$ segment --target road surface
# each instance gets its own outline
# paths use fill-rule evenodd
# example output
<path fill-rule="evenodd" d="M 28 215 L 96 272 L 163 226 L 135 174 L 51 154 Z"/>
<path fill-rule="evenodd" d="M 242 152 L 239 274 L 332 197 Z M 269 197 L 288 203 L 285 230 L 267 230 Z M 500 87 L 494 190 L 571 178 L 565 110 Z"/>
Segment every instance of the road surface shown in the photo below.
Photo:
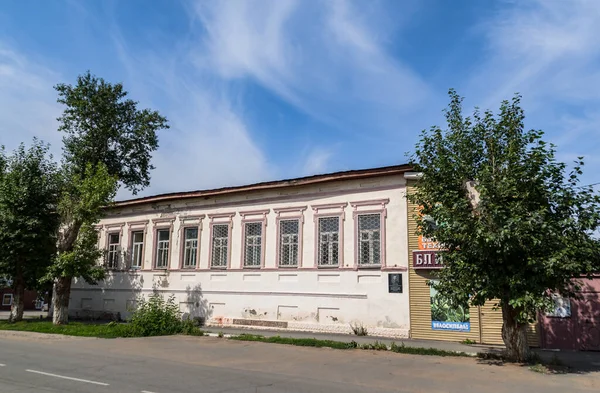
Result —
<path fill-rule="evenodd" d="M 83 392 L 188 393 L 192 392 L 213 393 L 313 393 L 454 392 L 469 393 L 490 392 L 507 393 L 541 391 L 546 393 L 583 392 L 600 392 L 600 373 L 590 373 L 547 376 L 531 372 L 525 367 L 482 364 L 475 359 L 401 355 L 392 353 L 353 350 L 349 351 L 298 347 L 282 345 L 232 341 L 222 338 L 181 336 L 132 339 L 93 339 L 14 332 L 0 332 L 0 392 Z"/>

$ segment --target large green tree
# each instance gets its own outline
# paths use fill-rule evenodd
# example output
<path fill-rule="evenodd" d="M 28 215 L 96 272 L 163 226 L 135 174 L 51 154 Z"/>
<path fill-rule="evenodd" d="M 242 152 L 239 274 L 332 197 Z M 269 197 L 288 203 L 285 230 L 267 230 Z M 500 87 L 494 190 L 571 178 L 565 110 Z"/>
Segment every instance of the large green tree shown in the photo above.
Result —
<path fill-rule="evenodd" d="M 59 117 L 59 131 L 64 133 L 63 146 L 66 184 L 60 203 L 61 225 L 58 244 L 58 256 L 48 275 L 54 282 L 53 307 L 53 320 L 55 324 L 67 323 L 69 299 L 72 279 L 80 277 L 93 284 L 104 275 L 97 265 L 100 254 L 93 253 L 97 250 L 97 235 L 94 226 L 102 216 L 103 208 L 112 201 L 118 189 L 122 185 L 134 194 L 149 185 L 152 153 L 158 148 L 157 131 L 168 128 L 167 120 L 156 111 L 138 108 L 138 103 L 128 98 L 121 83 L 112 84 L 88 72 L 78 77 L 76 85 L 60 84 L 55 87 L 58 93 L 58 102 L 64 105 L 63 115 Z"/>
<path fill-rule="evenodd" d="M 445 250 L 440 251 L 445 267 L 440 271 L 438 291 L 458 304 L 470 301 L 474 306 L 493 300 L 502 311 L 503 321 L 502 336 L 509 356 L 519 361 L 528 360 L 527 326 L 537 315 L 552 306 L 552 295 L 577 296 L 578 278 L 600 271 L 600 244 L 593 234 L 600 227 L 600 198 L 591 187 L 579 184 L 583 163 L 581 157 L 569 173 L 566 164 L 556 161 L 554 146 L 543 141 L 543 131 L 524 129 L 524 113 L 518 96 L 502 103 L 498 114 L 475 111 L 471 118 L 463 116 L 461 98 L 451 89 L 449 106 L 446 111 L 447 130 L 436 127 L 423 131 L 411 163 L 422 176 L 409 198 L 423 209 L 417 217 L 420 233 L 441 243 Z"/>
<path fill-rule="evenodd" d="M 0 242 L 2 249 L 0 256 L 0 276 L 9 277 L 14 294 L 10 318 L 15 322 L 23 318 L 25 288 L 33 289 L 37 287 L 39 279 L 51 264 L 56 254 L 56 237 L 60 221 L 57 209 L 59 194 L 59 181 L 57 165 L 48 157 L 48 146 L 34 139 L 32 146 L 27 148 L 22 144 L 11 156 L 6 156 L 4 150 L 0 150 Z"/>

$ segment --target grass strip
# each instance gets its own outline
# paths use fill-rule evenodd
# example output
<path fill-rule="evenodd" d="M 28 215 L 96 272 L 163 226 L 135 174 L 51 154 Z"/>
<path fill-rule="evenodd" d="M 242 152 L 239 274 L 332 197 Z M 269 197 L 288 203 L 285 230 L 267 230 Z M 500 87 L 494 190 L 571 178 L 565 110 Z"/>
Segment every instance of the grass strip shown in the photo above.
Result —
<path fill-rule="evenodd" d="M 0 330 L 19 331 L 68 335 L 73 336 L 106 338 L 131 337 L 131 330 L 127 324 L 119 323 L 114 323 L 98 324 L 74 322 L 64 325 L 55 325 L 50 321 L 41 321 L 28 320 L 14 323 L 5 321 L 0 321 Z"/>
<path fill-rule="evenodd" d="M 265 337 L 261 335 L 245 334 L 241 334 L 241 335 L 229 337 L 233 340 L 246 341 L 252 341 L 270 343 L 285 344 L 290 345 L 310 347 L 325 347 L 337 349 L 351 349 L 356 348 L 356 343 L 352 344 L 352 343 L 343 342 L 328 340 L 320 340 L 312 338 L 292 338 L 276 336 L 270 337 Z"/>
<path fill-rule="evenodd" d="M 132 337 L 142 337 L 143 335 L 139 334 L 127 323 L 119 323 L 115 322 L 103 323 L 89 323 L 73 322 L 63 325 L 54 325 L 51 321 L 29 320 L 26 320 L 14 323 L 6 321 L 0 321 L 0 330 L 19 331 L 23 331 L 41 333 L 60 334 L 64 335 L 84 337 L 109 338 Z M 195 327 L 188 327 L 181 332 L 181 334 L 196 336 L 200 336 L 205 335 L 203 331 Z"/>
<path fill-rule="evenodd" d="M 467 353 L 450 351 L 433 348 L 408 347 L 403 344 L 397 346 L 394 342 L 389 349 L 386 344 L 376 341 L 373 343 L 359 344 L 354 341 L 348 342 L 344 342 L 328 340 L 322 340 L 311 338 L 293 338 L 277 336 L 267 337 L 261 335 L 245 334 L 229 337 L 233 340 L 244 341 L 250 341 L 292 345 L 310 347 L 324 347 L 338 349 L 388 350 L 399 353 L 418 355 L 439 356 L 472 357 L 472 355 Z"/>

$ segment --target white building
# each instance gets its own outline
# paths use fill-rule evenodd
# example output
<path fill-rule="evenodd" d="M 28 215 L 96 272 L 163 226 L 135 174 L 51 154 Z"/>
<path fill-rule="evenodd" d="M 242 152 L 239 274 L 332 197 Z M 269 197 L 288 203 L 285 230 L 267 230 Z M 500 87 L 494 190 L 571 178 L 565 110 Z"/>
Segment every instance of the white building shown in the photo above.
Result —
<path fill-rule="evenodd" d="M 408 165 L 343 172 L 222 189 L 167 194 L 118 202 L 100 223 L 100 245 L 108 250 L 106 264 L 110 270 L 105 281 L 93 286 L 75 279 L 70 300 L 70 316 L 79 317 L 118 312 L 125 318 L 138 298 L 156 291 L 175 296 L 182 312 L 204 319 L 207 325 L 248 326 L 327 332 L 351 332 L 350 324 L 364 325 L 371 335 L 409 337 L 407 204 L 405 172 L 409 170 Z"/>

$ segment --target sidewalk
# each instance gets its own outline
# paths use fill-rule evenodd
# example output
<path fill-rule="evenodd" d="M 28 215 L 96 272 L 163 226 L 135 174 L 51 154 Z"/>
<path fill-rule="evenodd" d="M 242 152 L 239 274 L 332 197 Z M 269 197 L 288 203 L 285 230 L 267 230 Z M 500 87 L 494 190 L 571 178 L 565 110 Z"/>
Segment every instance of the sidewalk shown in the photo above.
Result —
<path fill-rule="evenodd" d="M 408 347 L 423 348 L 432 348 L 449 351 L 469 353 L 474 355 L 480 352 L 488 352 L 501 351 L 503 347 L 497 346 L 473 345 L 467 345 L 456 342 L 426 340 L 404 339 L 393 339 L 384 337 L 368 336 L 360 336 L 345 334 L 333 334 L 293 331 L 271 330 L 209 326 L 202 329 L 206 332 L 211 333 L 217 333 L 221 332 L 226 335 L 233 335 L 250 334 L 261 335 L 267 337 L 277 336 L 289 338 L 313 338 L 321 340 L 329 340 L 341 342 L 349 342 L 354 341 L 360 344 L 371 343 L 378 341 L 387 345 L 389 347 L 393 341 L 398 345 L 403 344 Z"/>
<path fill-rule="evenodd" d="M 26 319 L 36 319 L 45 318 L 49 315 L 47 311 L 37 310 L 25 310 L 23 318 Z M 10 311 L 0 311 L 0 320 L 8 320 L 10 315 Z"/>
<path fill-rule="evenodd" d="M 329 340 L 343 342 L 349 342 L 354 341 L 360 344 L 371 343 L 378 341 L 390 346 L 393 341 L 398 345 L 403 344 L 408 347 L 421 348 L 432 348 L 442 350 L 468 353 L 474 356 L 479 353 L 501 353 L 504 346 L 484 345 L 468 345 L 457 342 L 409 339 L 392 339 L 383 337 L 367 336 L 360 336 L 345 334 L 332 334 L 308 332 L 273 330 L 207 326 L 203 330 L 208 333 L 217 334 L 221 331 L 225 336 L 229 335 L 252 334 L 267 337 L 279 336 L 289 338 L 313 338 L 321 340 Z M 540 349 L 533 349 L 543 360 L 548 361 L 556 357 L 564 364 L 579 372 L 600 371 L 600 352 L 557 351 Z"/>

